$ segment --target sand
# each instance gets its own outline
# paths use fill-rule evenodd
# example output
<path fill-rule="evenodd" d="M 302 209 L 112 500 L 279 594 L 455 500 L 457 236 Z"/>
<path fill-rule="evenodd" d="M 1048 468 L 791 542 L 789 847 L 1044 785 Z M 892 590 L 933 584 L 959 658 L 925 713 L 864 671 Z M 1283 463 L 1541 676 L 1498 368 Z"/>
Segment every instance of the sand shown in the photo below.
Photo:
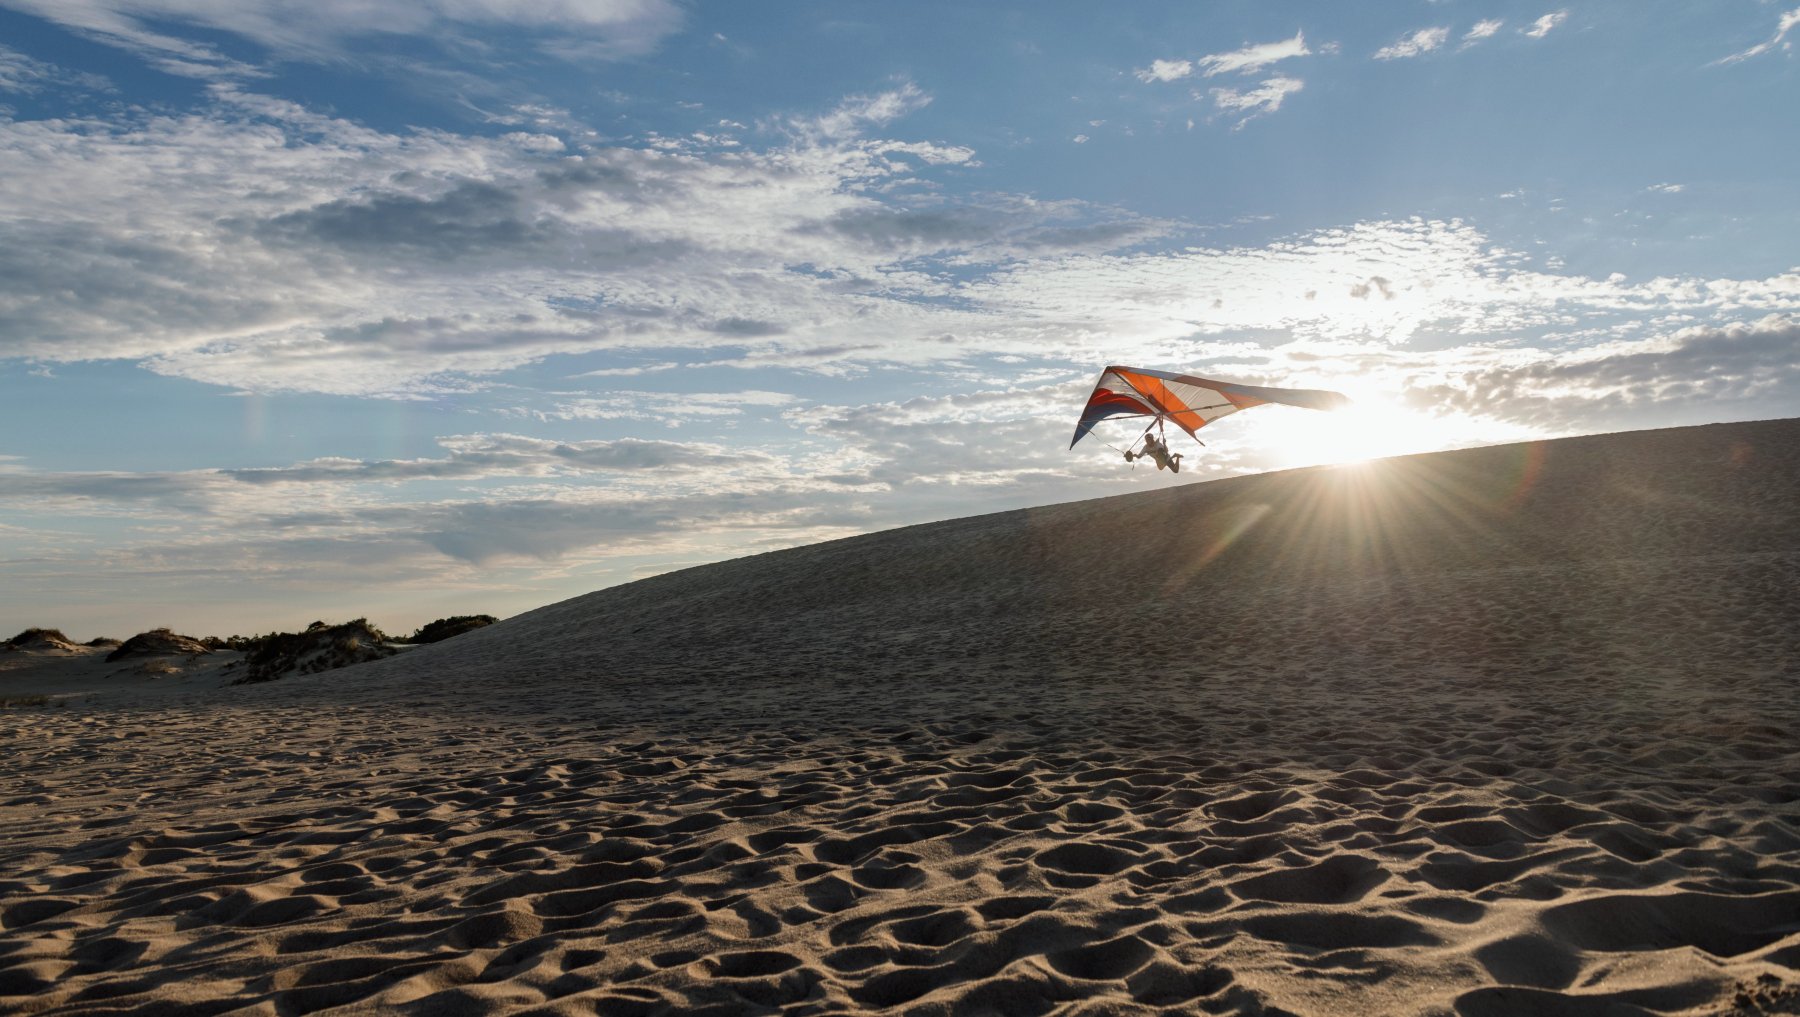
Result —
<path fill-rule="evenodd" d="M 1446 1014 L 1800 1013 L 1800 420 L 1589 437 L 1270 475 L 910 528 L 688 570 L 564 602 L 389 660 L 258 686 L 152 679 L 83 690 L 55 660 L 0 671 L 0 696 L 53 688 L 65 704 L 0 712 L 0 1011 L 11 1013 L 343 1013 Z"/>

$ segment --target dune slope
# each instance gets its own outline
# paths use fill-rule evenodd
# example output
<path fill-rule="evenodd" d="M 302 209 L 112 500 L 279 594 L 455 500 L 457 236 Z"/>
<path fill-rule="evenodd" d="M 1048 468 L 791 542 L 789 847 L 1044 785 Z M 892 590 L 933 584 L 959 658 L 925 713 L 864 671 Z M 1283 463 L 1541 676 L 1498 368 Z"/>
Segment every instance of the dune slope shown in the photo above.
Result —
<path fill-rule="evenodd" d="M 1686 1014 L 1795 1012 L 1800 942 L 1800 420 L 1586 437 L 1271 475 L 921 526 L 697 568 L 570 600 L 385 661 L 259 687 L 0 715 L 10 768 L 0 790 L 0 1009 L 24 1012 L 377 1010 L 424 1013 L 1181 1013 Z"/>

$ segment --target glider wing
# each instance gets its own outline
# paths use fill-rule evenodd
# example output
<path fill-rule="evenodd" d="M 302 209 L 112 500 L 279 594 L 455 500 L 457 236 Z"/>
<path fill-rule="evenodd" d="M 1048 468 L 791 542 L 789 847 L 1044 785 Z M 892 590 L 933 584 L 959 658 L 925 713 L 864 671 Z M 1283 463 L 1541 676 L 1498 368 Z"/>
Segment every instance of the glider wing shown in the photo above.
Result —
<path fill-rule="evenodd" d="M 1119 366 L 1106 367 L 1081 413 L 1070 447 L 1086 436 L 1099 421 L 1116 416 L 1149 416 L 1175 424 L 1197 439 L 1196 431 L 1217 418 L 1252 406 L 1273 403 L 1323 410 L 1335 409 L 1349 404 L 1348 398 L 1334 391 L 1250 386 L 1160 371 Z"/>

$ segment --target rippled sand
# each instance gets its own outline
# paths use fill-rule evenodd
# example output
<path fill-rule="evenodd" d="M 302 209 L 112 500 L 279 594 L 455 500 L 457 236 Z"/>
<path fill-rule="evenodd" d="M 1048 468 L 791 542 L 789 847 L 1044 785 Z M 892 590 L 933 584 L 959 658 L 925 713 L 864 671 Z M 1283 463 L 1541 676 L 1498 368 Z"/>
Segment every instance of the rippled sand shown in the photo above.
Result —
<path fill-rule="evenodd" d="M 1720 1014 L 1800 1011 L 1800 421 L 1611 435 L 1274 475 L 924 526 L 689 570 L 562 603 L 388 661 L 266 686 L 124 682 L 69 706 L 0 711 L 0 1012 L 45 1012 L 790 1013 Z M 77 661 L 0 670 L 0 696 L 53 683 Z"/>

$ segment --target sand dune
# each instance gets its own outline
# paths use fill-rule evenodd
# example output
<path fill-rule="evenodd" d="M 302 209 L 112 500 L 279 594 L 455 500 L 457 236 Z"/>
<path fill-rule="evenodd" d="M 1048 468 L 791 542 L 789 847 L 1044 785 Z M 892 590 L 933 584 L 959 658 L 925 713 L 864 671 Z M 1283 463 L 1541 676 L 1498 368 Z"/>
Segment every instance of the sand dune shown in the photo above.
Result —
<path fill-rule="evenodd" d="M 0 1011 L 24 1013 L 658 1013 L 1129 1014 L 1696 1014 L 1800 1012 L 1800 420 L 1589 437 L 1256 477 L 910 528 L 698 568 L 567 601 L 388 660 L 262 686 L 119 684 L 70 706 L 0 712 Z M 30 682 L 0 670 L 0 694 Z"/>

